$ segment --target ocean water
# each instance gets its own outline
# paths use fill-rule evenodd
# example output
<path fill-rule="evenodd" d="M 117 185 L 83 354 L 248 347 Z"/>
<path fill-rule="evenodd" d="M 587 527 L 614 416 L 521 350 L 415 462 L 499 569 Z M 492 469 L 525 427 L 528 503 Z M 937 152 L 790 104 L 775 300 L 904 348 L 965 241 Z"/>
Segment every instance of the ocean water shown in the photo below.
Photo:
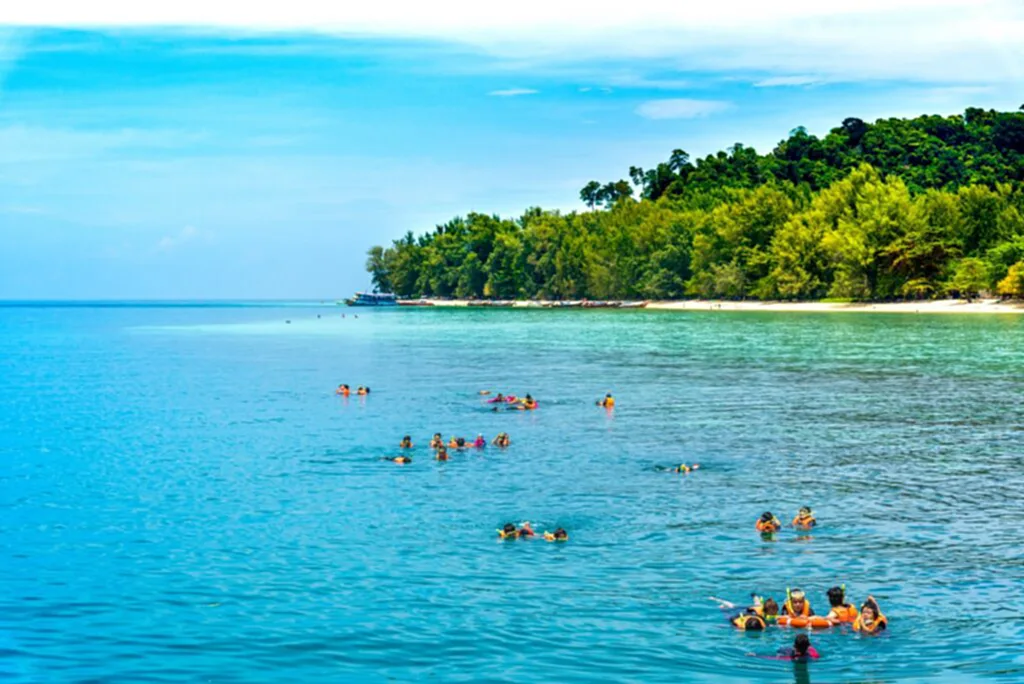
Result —
<path fill-rule="evenodd" d="M 332 307 L 44 306 L 0 309 L 0 681 L 404 682 L 951 681 L 1024 679 L 1024 623 L 1018 609 L 1024 584 L 1024 319 L 1016 317 L 610 311 L 363 310 Z M 736 632 L 709 596 L 744 603 L 752 592 L 783 598 L 787 587 L 803 587 L 817 612 L 827 611 L 826 588 L 843 582 L 856 603 L 873 594 L 890 618 L 890 631 L 872 639 L 839 630 L 811 634 L 822 659 L 805 666 L 759 658 L 793 642 L 794 631 Z M 424 447 L 432 434 L 492 437 L 509 431 L 513 446 L 455 455 L 447 464 L 433 461 Z M 764 509 L 787 521 L 802 504 L 814 507 L 821 527 L 805 536 L 787 530 L 766 542 L 752 528 Z M 497 541 L 496 527 L 525 519 L 541 529 L 567 528 L 570 542 Z M 491 412 L 477 392 L 484 389 L 533 394 L 541 404 L 536 412 Z M 404 433 L 417 443 L 410 466 L 386 462 Z M 333 396 L 339 382 L 372 387 L 368 398 Z M 683 477 L 656 468 L 699 462 L 703 469 Z M 607 390 L 619 401 L 612 413 L 594 405 Z"/>

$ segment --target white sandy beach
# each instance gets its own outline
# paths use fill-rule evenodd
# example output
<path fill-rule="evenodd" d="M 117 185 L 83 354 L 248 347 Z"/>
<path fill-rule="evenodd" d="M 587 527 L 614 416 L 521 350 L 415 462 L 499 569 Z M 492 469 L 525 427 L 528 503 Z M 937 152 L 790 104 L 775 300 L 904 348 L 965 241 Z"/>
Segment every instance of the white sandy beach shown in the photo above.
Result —
<path fill-rule="evenodd" d="M 995 299 L 981 299 L 970 302 L 964 300 L 948 299 L 914 302 L 872 303 L 789 302 L 690 300 L 648 302 L 643 308 L 651 310 L 684 311 L 776 312 L 867 313 L 938 314 L 1024 314 L 1024 302 Z M 424 299 L 422 304 L 440 307 L 469 307 L 472 303 L 466 300 L 448 300 Z M 559 303 L 540 301 L 516 301 L 511 305 L 515 308 L 542 308 L 553 304 L 557 307 Z"/>

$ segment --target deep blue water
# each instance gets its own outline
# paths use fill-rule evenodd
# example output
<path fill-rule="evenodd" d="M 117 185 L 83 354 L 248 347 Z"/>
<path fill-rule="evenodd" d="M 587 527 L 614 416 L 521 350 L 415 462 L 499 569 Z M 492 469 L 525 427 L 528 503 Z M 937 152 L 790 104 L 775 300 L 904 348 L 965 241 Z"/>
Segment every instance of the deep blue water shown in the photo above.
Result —
<path fill-rule="evenodd" d="M 1018 609 L 1024 582 L 1024 319 L 1018 317 L 560 311 L 354 311 L 330 307 L 0 307 L 0 679 L 11 681 L 644 681 L 947 681 L 1024 679 L 1024 623 Z M 823 658 L 805 667 L 752 657 L 792 643 L 792 630 L 743 635 L 729 626 L 709 595 L 743 603 L 753 591 L 781 598 L 788 586 L 805 588 L 818 612 L 826 611 L 825 589 L 841 582 L 858 604 L 870 592 L 888 613 L 891 630 L 868 639 L 841 630 L 811 635 Z M 432 433 L 491 436 L 508 430 L 513 446 L 433 462 L 424 447 Z M 808 537 L 786 531 L 767 543 L 752 528 L 766 508 L 787 521 L 804 503 L 813 506 L 822 526 Z M 494 529 L 524 519 L 542 529 L 567 528 L 569 543 L 499 542 Z M 532 394 L 542 402 L 536 413 L 489 412 L 477 394 L 482 388 Z M 411 466 L 384 462 L 407 432 L 418 442 Z M 371 397 L 342 400 L 332 393 L 338 382 L 372 386 Z M 686 477 L 656 471 L 655 466 L 697 461 L 704 469 Z M 611 415 L 593 404 L 608 390 L 619 404 Z"/>

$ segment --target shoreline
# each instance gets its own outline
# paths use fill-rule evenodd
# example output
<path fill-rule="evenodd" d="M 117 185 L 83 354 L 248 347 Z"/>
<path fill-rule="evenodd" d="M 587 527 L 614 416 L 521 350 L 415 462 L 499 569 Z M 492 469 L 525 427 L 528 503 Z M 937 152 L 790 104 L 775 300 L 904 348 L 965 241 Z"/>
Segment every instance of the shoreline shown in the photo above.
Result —
<path fill-rule="evenodd" d="M 537 308 L 550 309 L 573 308 L 614 309 L 639 309 L 665 311 L 783 312 L 844 313 L 959 314 L 1024 314 L 1024 302 L 1018 300 L 980 299 L 970 302 L 955 299 L 933 300 L 914 302 L 851 303 L 829 302 L 779 302 L 710 300 L 570 302 L 554 301 L 503 301 L 497 302 L 462 300 L 445 300 L 426 298 L 399 304 L 404 307 L 477 308 Z"/>

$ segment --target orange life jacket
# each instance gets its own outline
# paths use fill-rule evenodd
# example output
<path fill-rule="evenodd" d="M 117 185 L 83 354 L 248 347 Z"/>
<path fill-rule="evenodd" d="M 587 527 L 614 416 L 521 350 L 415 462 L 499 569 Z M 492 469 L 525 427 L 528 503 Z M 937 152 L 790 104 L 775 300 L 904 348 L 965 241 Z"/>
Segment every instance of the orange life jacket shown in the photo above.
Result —
<path fill-rule="evenodd" d="M 759 625 L 758 629 L 762 630 L 766 628 L 767 624 L 763 618 L 758 615 L 744 614 L 738 616 L 732 620 L 732 624 L 739 629 L 743 630 L 747 630 L 746 622 L 750 619 L 753 618 L 757 620 Z"/>
<path fill-rule="evenodd" d="M 884 615 L 879 613 L 870 627 L 864 624 L 863 623 L 859 615 L 853 623 L 853 628 L 855 631 L 862 632 L 869 634 L 874 634 L 887 628 L 887 619 Z"/>
<path fill-rule="evenodd" d="M 779 527 L 777 523 L 774 519 L 771 521 L 765 522 L 759 519 L 756 524 L 757 531 L 762 532 L 775 532 L 779 531 Z"/>
<path fill-rule="evenodd" d="M 835 620 L 841 623 L 855 623 L 859 618 L 859 613 L 857 608 L 851 604 L 847 604 L 843 605 L 837 606 L 831 608 L 831 612 L 835 615 Z"/>
<path fill-rule="evenodd" d="M 798 527 L 805 529 L 809 529 L 815 525 L 817 520 L 812 516 L 802 517 L 798 515 L 792 520 L 792 525 Z"/>
<path fill-rule="evenodd" d="M 787 599 L 782 606 L 782 614 L 792 617 L 807 617 L 811 616 L 811 607 L 809 601 L 804 600 L 802 613 L 797 614 L 793 609 L 791 599 Z"/>

